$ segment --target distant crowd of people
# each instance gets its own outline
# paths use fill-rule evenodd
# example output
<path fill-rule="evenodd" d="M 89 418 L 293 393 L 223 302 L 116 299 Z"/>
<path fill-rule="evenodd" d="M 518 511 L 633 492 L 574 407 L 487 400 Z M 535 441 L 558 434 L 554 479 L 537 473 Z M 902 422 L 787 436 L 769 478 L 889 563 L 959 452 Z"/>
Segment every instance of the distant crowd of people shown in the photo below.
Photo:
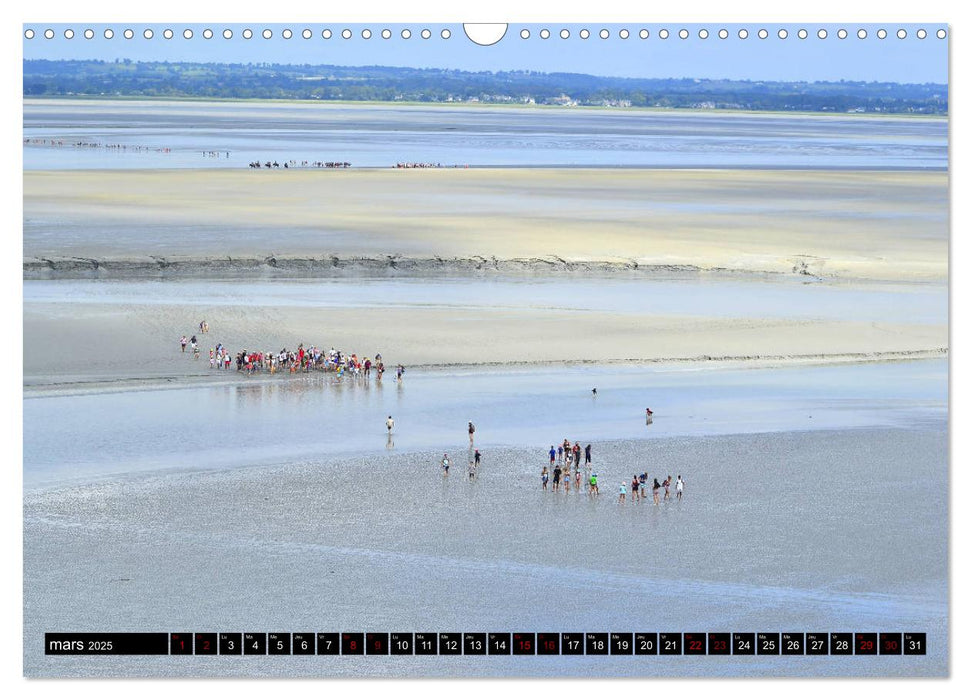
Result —
<path fill-rule="evenodd" d="M 112 150 L 122 152 L 147 152 L 170 153 L 172 148 L 166 147 L 136 145 L 130 144 L 112 144 L 99 142 L 75 141 L 60 139 L 34 138 L 23 138 L 23 144 L 29 146 L 65 147 Z"/>
<path fill-rule="evenodd" d="M 585 448 L 581 448 L 579 442 L 570 443 L 569 439 L 565 439 L 562 443 L 555 447 L 551 445 L 548 453 L 549 459 L 549 467 L 544 466 L 541 474 L 543 489 L 546 490 L 552 475 L 552 491 L 560 491 L 561 485 L 565 492 L 569 493 L 571 486 L 571 481 L 574 481 L 577 492 L 581 491 L 581 484 L 586 484 L 589 492 L 594 493 L 599 493 L 597 476 L 592 470 L 592 446 L 588 443 Z M 583 473 L 581 482 L 581 458 L 583 462 Z"/>
<path fill-rule="evenodd" d="M 304 160 L 298 161 L 292 159 L 281 164 L 275 160 L 262 162 L 258 161 L 250 162 L 249 167 L 254 169 L 267 168 L 271 169 L 281 167 L 286 169 L 295 168 L 347 168 L 351 167 L 351 163 L 343 161 L 310 161 Z"/>
<path fill-rule="evenodd" d="M 440 163 L 414 162 L 399 162 L 392 166 L 396 169 L 437 168 L 469 168 L 468 164 L 464 165 L 465 166 L 455 164 L 451 165 L 444 165 Z"/>
<path fill-rule="evenodd" d="M 348 354 L 332 347 L 328 352 L 314 345 L 307 347 L 300 343 L 295 350 L 282 349 L 278 352 L 242 350 L 234 353 L 220 342 L 209 348 L 209 364 L 211 369 L 229 371 L 235 363 L 236 371 L 249 374 L 287 372 L 291 374 L 315 371 L 334 372 L 339 379 L 347 375 L 369 379 L 373 373 L 379 381 L 383 378 L 385 367 L 380 352 L 372 358 L 366 356 L 360 357 L 355 353 Z M 182 353 L 187 353 L 187 347 L 195 359 L 199 359 L 201 353 L 199 338 L 195 334 L 188 338 L 184 335 L 179 340 Z M 396 381 L 402 381 L 406 368 L 400 364 L 396 366 Z M 199 334 L 209 334 L 209 324 L 204 319 L 199 325 Z"/>
<path fill-rule="evenodd" d="M 671 500 L 670 489 L 673 482 L 679 502 L 683 498 L 684 482 L 680 474 L 674 483 L 670 474 L 660 483 L 656 477 L 653 478 L 653 484 L 649 484 L 649 475 L 645 472 L 638 475 L 634 475 L 630 482 L 630 491 L 633 502 L 648 500 L 648 487 L 652 492 L 654 506 L 660 505 L 660 488 L 664 489 L 663 501 Z M 619 488 L 619 503 L 625 503 L 628 489 L 628 482 L 622 481 Z"/>
<path fill-rule="evenodd" d="M 571 483 L 577 494 L 585 487 L 588 494 L 592 496 L 600 496 L 600 486 L 598 474 L 592 467 L 592 447 L 589 443 L 582 450 L 578 441 L 571 443 L 569 439 L 564 439 L 562 444 L 555 446 L 551 445 L 548 453 L 549 465 L 542 467 L 541 478 L 542 489 L 570 493 Z M 670 491 L 673 484 L 678 501 L 682 500 L 685 482 L 680 474 L 675 481 L 670 474 L 661 482 L 654 476 L 652 484 L 650 475 L 646 471 L 638 475 L 633 475 L 630 482 L 622 481 L 619 486 L 618 503 L 625 503 L 629 490 L 632 500 L 636 502 L 647 500 L 649 489 L 652 493 L 654 505 L 660 505 L 661 501 L 672 500 Z M 648 425 L 652 422 L 653 411 L 647 408 Z M 664 491 L 662 500 L 660 493 L 662 487 Z M 581 458 L 583 463 L 581 472 Z"/>

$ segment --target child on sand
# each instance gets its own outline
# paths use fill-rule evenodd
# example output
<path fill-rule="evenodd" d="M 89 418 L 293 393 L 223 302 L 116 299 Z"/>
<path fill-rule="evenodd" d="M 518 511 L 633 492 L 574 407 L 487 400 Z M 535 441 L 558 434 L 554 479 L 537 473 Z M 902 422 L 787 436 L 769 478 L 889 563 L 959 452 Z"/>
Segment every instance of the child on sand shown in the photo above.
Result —
<path fill-rule="evenodd" d="M 680 501 L 682 498 L 684 483 L 680 474 L 677 478 L 676 487 L 677 499 Z"/>
<path fill-rule="evenodd" d="M 443 471 L 443 476 L 447 477 L 449 472 L 450 462 L 447 453 L 445 453 L 442 460 L 441 464 Z"/>
<path fill-rule="evenodd" d="M 544 466 L 541 473 L 542 482 L 542 486 L 543 490 L 547 490 L 549 475 L 548 468 Z"/>
<path fill-rule="evenodd" d="M 622 481 L 620 485 L 619 498 L 619 503 L 624 504 L 626 497 L 626 492 L 627 488 L 626 483 Z"/>
<path fill-rule="evenodd" d="M 593 496 L 593 494 L 599 495 L 598 480 L 597 474 L 595 472 L 591 474 L 590 481 L 590 492 Z"/>

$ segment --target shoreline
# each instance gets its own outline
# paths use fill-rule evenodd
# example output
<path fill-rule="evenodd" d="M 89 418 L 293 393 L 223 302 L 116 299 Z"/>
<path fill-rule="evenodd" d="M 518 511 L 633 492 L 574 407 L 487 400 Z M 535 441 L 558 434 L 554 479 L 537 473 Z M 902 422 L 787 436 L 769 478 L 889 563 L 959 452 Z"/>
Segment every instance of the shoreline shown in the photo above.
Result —
<path fill-rule="evenodd" d="M 475 363 L 463 362 L 409 365 L 407 369 L 433 373 L 439 373 L 458 370 L 487 371 L 502 371 L 539 368 L 570 369 L 587 366 L 621 366 L 625 367 L 671 365 L 694 365 L 716 371 L 720 369 L 765 369 L 782 367 L 919 361 L 948 358 L 948 347 L 923 350 L 791 355 L 711 356 L 558 361 L 550 360 L 481 362 Z M 250 384 L 255 383 L 265 384 L 335 378 L 333 373 L 313 372 L 292 377 L 284 373 L 273 375 L 262 373 L 250 375 L 232 370 L 213 370 L 205 373 L 157 376 L 80 379 L 73 381 L 56 381 L 45 383 L 23 383 L 23 399 L 147 391 Z M 732 365 L 718 368 L 718 363 Z"/>

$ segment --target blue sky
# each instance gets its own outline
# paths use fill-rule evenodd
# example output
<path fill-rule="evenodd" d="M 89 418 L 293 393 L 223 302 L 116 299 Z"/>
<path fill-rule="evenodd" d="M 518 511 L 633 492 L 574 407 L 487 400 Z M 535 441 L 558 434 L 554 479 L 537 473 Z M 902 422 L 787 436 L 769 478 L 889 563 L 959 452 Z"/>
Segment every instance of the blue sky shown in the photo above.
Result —
<path fill-rule="evenodd" d="M 724 24 L 512 24 L 498 45 L 480 47 L 467 38 L 460 24 L 298 24 L 145 24 L 24 24 L 35 32 L 34 39 L 23 39 L 24 58 L 197 61 L 253 63 L 260 62 L 431 67 L 470 70 L 513 70 L 559 71 L 630 77 L 721 78 L 764 80 L 848 80 L 947 83 L 948 40 L 935 35 L 945 24 L 853 23 Z M 204 39 L 201 32 L 208 27 L 216 33 L 212 39 Z M 390 40 L 379 36 L 384 27 L 393 31 Z M 115 31 L 112 40 L 103 38 L 106 26 Z M 339 37 L 345 27 L 353 32 L 350 40 Z M 726 40 L 716 36 L 721 27 L 730 31 Z M 737 37 L 742 26 L 750 31 L 747 39 Z M 89 28 L 95 32 L 93 39 L 85 39 L 82 32 Z M 252 39 L 241 37 L 245 28 L 255 31 Z M 419 38 L 423 28 L 431 30 L 431 39 Z M 373 31 L 370 40 L 360 36 L 365 27 Z M 334 32 L 330 40 L 320 37 L 325 28 Z M 623 27 L 631 32 L 626 41 L 618 35 Z M 132 40 L 122 37 L 128 27 L 135 32 Z M 312 39 L 300 37 L 304 28 L 312 30 Z M 598 34 L 605 27 L 610 33 L 609 39 L 601 39 Z M 55 31 L 52 40 L 42 37 L 47 28 Z M 151 40 L 142 36 L 146 27 L 155 33 Z M 401 38 L 403 28 L 411 29 L 411 39 Z M 580 29 L 589 29 L 590 38 L 580 39 Z M 173 29 L 174 38 L 164 39 L 164 29 Z M 540 38 L 541 29 L 550 29 L 550 39 Z M 926 29 L 927 38 L 917 39 L 917 29 Z M 760 40 L 757 31 L 766 28 L 769 37 Z M 681 28 L 689 31 L 687 40 L 677 37 Z M 286 27 L 294 32 L 289 40 L 281 35 Z M 182 38 L 186 27 L 194 32 L 191 39 Z M 221 36 L 226 28 L 233 30 L 231 40 Z M 849 32 L 846 39 L 837 38 L 841 27 Z M 64 38 L 65 29 L 74 29 L 73 39 Z M 808 38 L 798 39 L 798 30 L 807 29 Z M 886 39 L 877 38 L 878 29 L 887 29 Z M 273 34 L 269 40 L 260 35 L 267 27 Z M 447 40 L 440 37 L 444 27 L 452 33 Z M 671 32 L 666 40 L 659 37 L 662 28 Z M 857 31 L 862 28 L 868 33 L 865 39 L 858 38 Z M 520 37 L 522 28 L 531 32 L 528 40 Z M 710 33 L 705 40 L 697 35 L 702 28 Z M 786 39 L 778 38 L 780 28 L 789 32 Z M 907 33 L 906 39 L 895 36 L 902 27 Z M 570 38 L 559 38 L 562 29 L 569 30 Z M 826 39 L 817 38 L 819 29 L 826 29 Z M 649 38 L 640 39 L 640 30 L 647 29 Z"/>

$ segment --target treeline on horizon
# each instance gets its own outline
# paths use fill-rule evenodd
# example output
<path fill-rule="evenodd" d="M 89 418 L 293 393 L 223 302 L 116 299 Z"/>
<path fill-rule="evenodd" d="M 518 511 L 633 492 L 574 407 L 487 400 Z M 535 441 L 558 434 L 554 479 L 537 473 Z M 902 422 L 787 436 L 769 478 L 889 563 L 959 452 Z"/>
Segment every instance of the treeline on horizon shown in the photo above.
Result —
<path fill-rule="evenodd" d="M 319 100 L 450 103 L 487 103 L 633 107 L 733 109 L 783 111 L 948 114 L 948 86 L 934 83 L 916 84 L 847 81 L 831 82 L 791 82 L 676 78 L 658 79 L 603 77 L 582 74 L 523 71 L 474 72 L 444 69 L 371 66 L 194 63 L 180 62 L 137 62 L 125 59 L 113 61 L 81 60 L 25 60 L 23 64 L 23 96 L 55 96 Z"/>

